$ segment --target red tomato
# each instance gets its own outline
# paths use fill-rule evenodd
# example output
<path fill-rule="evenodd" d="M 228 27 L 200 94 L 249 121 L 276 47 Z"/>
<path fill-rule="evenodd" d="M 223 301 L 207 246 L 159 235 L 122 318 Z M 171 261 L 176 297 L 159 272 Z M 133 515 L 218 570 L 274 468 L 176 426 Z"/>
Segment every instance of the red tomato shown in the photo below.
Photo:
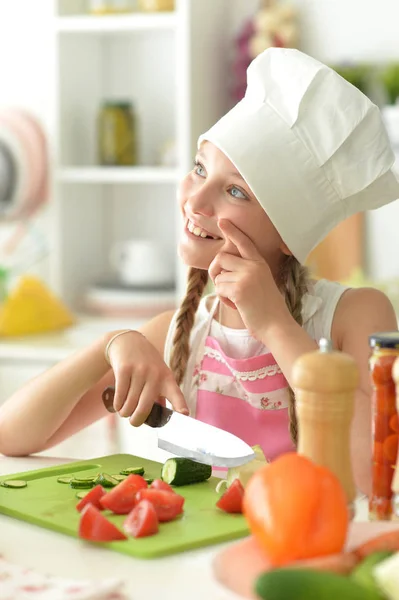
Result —
<path fill-rule="evenodd" d="M 163 490 L 171 492 L 175 491 L 169 484 L 160 479 L 156 479 L 149 485 L 150 489 L 156 489 Z"/>
<path fill-rule="evenodd" d="M 228 513 L 242 513 L 242 509 L 244 493 L 244 489 L 239 479 L 235 479 L 225 492 L 220 498 L 216 504 L 217 507 L 224 511 Z"/>
<path fill-rule="evenodd" d="M 123 540 L 127 539 L 123 532 L 120 531 L 115 525 L 105 518 L 97 508 L 91 504 L 88 504 L 82 509 L 78 533 L 81 538 L 91 541 L 100 542 L 108 542 L 118 540 Z"/>
<path fill-rule="evenodd" d="M 97 485 L 92 489 L 80 500 L 76 506 L 76 508 L 80 513 L 85 506 L 90 503 L 97 508 L 101 510 L 103 508 L 100 502 L 100 498 L 107 492 L 101 485 Z"/>
<path fill-rule="evenodd" d="M 170 521 L 183 512 L 183 507 L 185 498 L 176 493 L 163 490 L 148 488 L 150 489 L 143 489 L 138 492 L 136 496 L 136 501 L 139 502 L 144 499 L 150 501 L 153 505 L 156 511 L 159 521 L 162 522 Z"/>
<path fill-rule="evenodd" d="M 149 536 L 158 532 L 159 527 L 157 513 L 152 503 L 144 499 L 139 502 L 129 514 L 124 522 L 123 527 L 126 533 L 136 538 Z"/>
<path fill-rule="evenodd" d="M 104 495 L 100 500 L 100 502 L 103 508 L 108 509 L 117 514 L 128 514 L 134 507 L 136 503 L 135 499 L 137 492 L 141 489 L 147 488 L 147 484 L 143 477 L 135 474 L 130 474 L 125 480 L 121 482 L 109 492 Z"/>

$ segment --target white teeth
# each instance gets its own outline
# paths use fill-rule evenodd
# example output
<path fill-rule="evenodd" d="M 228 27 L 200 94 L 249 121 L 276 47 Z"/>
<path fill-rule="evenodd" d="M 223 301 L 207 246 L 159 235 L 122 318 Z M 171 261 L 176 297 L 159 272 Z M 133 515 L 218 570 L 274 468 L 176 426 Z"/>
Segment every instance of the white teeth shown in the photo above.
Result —
<path fill-rule="evenodd" d="M 205 238 L 210 237 L 213 239 L 218 239 L 214 237 L 209 235 L 203 230 L 200 227 L 196 226 L 189 220 L 187 224 L 187 227 L 189 231 L 198 237 Z"/>

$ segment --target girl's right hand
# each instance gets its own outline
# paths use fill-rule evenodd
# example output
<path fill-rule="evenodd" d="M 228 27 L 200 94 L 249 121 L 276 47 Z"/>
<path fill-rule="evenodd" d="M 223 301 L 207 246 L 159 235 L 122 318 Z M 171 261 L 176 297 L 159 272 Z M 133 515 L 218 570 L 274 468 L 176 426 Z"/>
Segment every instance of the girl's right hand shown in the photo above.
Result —
<path fill-rule="evenodd" d="M 182 393 L 174 378 L 173 374 L 161 357 L 157 349 L 138 331 L 131 331 L 117 337 L 109 347 L 108 356 L 110 364 L 114 372 L 115 382 L 114 409 L 123 417 L 129 418 L 130 423 L 134 426 L 139 426 L 144 423 L 150 412 L 154 402 L 164 403 L 165 397 L 170 401 L 175 411 L 185 414 L 189 414 L 186 402 Z"/>

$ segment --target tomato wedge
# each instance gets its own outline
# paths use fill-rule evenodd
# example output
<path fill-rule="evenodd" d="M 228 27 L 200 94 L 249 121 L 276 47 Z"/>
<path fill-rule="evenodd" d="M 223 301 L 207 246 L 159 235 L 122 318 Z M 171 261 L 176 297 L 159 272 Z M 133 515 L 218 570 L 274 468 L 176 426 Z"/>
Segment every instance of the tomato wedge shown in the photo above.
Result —
<path fill-rule="evenodd" d="M 129 514 L 123 524 L 124 531 L 128 534 L 136 538 L 149 536 L 158 532 L 159 528 L 157 513 L 152 503 L 144 499 L 139 502 Z"/>
<path fill-rule="evenodd" d="M 144 478 L 139 475 L 131 474 L 125 480 L 121 482 L 110 491 L 100 498 L 100 503 L 103 508 L 110 510 L 116 514 L 128 514 L 134 507 L 136 503 L 135 499 L 137 492 L 141 489 L 147 488 L 147 484 Z"/>
<path fill-rule="evenodd" d="M 217 507 L 224 511 L 228 513 L 242 513 L 244 493 L 244 489 L 239 479 L 235 479 L 225 492 L 220 498 L 216 504 Z"/>
<path fill-rule="evenodd" d="M 118 540 L 124 540 L 128 538 L 115 525 L 105 518 L 101 512 L 96 507 L 89 503 L 82 509 L 78 533 L 80 537 L 88 541 L 103 542 L 108 542 Z"/>
<path fill-rule="evenodd" d="M 86 505 L 90 503 L 101 511 L 103 508 L 100 502 L 100 498 L 107 492 L 101 485 L 97 485 L 89 491 L 78 503 L 76 506 L 76 508 L 80 513 Z"/>
<path fill-rule="evenodd" d="M 152 489 L 156 489 L 168 491 L 174 493 L 175 491 L 169 484 L 160 479 L 156 479 L 150 484 L 149 488 Z"/>
<path fill-rule="evenodd" d="M 145 499 L 152 503 L 155 509 L 159 522 L 164 522 L 172 520 L 178 515 L 182 513 L 185 498 L 176 493 L 158 489 L 151 489 L 149 488 L 140 490 L 136 496 L 137 503 Z"/>

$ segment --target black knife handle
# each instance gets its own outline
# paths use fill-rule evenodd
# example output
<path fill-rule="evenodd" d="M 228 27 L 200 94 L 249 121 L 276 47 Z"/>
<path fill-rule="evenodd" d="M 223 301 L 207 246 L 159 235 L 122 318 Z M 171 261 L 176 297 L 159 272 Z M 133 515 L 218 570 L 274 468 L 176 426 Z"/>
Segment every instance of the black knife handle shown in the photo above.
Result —
<path fill-rule="evenodd" d="M 152 408 L 147 418 L 144 423 L 148 425 L 153 428 L 163 427 L 170 419 L 173 413 L 171 409 L 165 407 L 158 403 L 154 403 Z M 105 407 L 111 414 L 116 412 L 113 405 L 115 390 L 114 386 L 110 386 L 105 389 L 102 395 L 102 399 Z"/>

